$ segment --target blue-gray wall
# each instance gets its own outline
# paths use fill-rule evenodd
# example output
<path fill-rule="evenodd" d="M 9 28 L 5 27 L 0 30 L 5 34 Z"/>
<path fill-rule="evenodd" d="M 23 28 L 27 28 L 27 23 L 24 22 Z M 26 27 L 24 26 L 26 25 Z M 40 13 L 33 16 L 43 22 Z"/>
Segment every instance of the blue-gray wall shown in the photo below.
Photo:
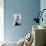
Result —
<path fill-rule="evenodd" d="M 34 18 L 35 16 L 36 18 L 36 14 L 35 14 L 38 10 L 39 8 L 40 10 L 40 0 L 7 0 L 3 1 L 5 2 L 4 6 L 5 4 L 4 11 L 4 22 L 5 30 L 4 28 L 5 32 L 4 34 L 5 36 L 5 40 L 10 41 L 17 41 L 21 38 L 23 37 L 31 30 L 33 22 L 32 22 Z M 13 26 L 12 23 L 12 17 L 15 13 L 16 15 L 18 13 L 22 14 L 22 25 L 20 26 Z"/>
<path fill-rule="evenodd" d="M 46 10 L 43 12 L 42 18 L 43 16 L 43 21 L 44 22 L 40 21 L 40 25 L 45 26 L 46 28 Z M 41 0 L 40 3 L 40 10 L 43 11 L 41 10 L 46 9 L 46 4 L 46 0 Z"/>

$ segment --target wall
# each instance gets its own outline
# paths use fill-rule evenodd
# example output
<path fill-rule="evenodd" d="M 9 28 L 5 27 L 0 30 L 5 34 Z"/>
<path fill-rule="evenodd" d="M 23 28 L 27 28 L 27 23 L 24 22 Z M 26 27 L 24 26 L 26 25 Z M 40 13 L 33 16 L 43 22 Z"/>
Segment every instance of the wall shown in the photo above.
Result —
<path fill-rule="evenodd" d="M 40 0 L 4 0 L 5 3 L 3 4 L 5 5 L 4 8 L 4 27 L 5 25 L 4 30 L 5 40 L 10 41 L 17 41 L 21 38 L 25 36 L 29 31 L 31 31 L 33 20 L 35 16 L 36 18 L 36 16 L 35 12 L 39 11 L 40 7 Z M 12 23 L 12 17 L 15 13 L 16 15 L 18 13 L 22 14 L 22 25 L 20 26 L 13 26 Z"/>
<path fill-rule="evenodd" d="M 44 9 L 46 9 L 46 0 L 41 0 L 40 3 L 40 7 L 41 11 Z M 44 11 L 43 14 L 42 18 L 43 16 L 43 23 L 41 20 L 40 25 L 46 26 L 46 19 L 45 21 L 46 17 L 46 11 Z"/>

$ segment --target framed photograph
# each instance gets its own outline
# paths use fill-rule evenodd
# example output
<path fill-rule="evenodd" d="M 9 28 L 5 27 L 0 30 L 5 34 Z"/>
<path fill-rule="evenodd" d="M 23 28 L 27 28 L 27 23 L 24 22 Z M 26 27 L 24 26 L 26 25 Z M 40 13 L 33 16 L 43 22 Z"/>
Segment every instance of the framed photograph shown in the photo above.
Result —
<path fill-rule="evenodd" d="M 13 25 L 17 26 L 20 25 L 21 25 L 21 14 L 14 14 L 13 19 Z"/>

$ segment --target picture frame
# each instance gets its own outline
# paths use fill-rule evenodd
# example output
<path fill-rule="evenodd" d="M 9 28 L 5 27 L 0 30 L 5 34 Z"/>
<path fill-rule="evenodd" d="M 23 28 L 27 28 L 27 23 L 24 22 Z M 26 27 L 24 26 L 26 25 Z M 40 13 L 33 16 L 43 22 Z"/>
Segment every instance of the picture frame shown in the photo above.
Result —
<path fill-rule="evenodd" d="M 13 24 L 14 26 L 18 26 L 21 25 L 21 14 L 14 14 L 13 17 Z"/>

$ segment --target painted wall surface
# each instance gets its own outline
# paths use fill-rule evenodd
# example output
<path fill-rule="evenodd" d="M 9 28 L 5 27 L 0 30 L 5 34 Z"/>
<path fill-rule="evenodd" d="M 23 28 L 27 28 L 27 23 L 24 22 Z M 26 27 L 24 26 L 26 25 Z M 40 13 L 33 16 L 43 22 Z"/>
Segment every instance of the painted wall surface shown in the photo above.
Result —
<path fill-rule="evenodd" d="M 40 25 L 46 26 L 46 10 L 43 12 L 42 18 L 43 16 L 43 23 L 41 20 Z M 40 3 L 40 7 L 41 11 L 44 9 L 46 9 L 46 4 L 46 0 L 41 0 Z"/>
<path fill-rule="evenodd" d="M 32 24 L 34 22 L 32 22 L 34 18 L 35 16 L 36 18 L 36 16 L 35 12 L 39 11 L 40 7 L 40 1 L 38 0 L 7 0 L 3 1 L 5 2 L 4 6 L 5 4 L 4 9 L 4 27 L 5 25 L 4 30 L 5 34 L 4 32 L 5 36 L 5 40 L 10 41 L 17 41 L 21 38 L 23 38 L 30 30 L 31 32 Z M 12 24 L 13 22 L 12 17 L 14 14 L 18 14 L 18 13 L 22 15 L 22 22 L 21 26 L 13 26 Z"/>

